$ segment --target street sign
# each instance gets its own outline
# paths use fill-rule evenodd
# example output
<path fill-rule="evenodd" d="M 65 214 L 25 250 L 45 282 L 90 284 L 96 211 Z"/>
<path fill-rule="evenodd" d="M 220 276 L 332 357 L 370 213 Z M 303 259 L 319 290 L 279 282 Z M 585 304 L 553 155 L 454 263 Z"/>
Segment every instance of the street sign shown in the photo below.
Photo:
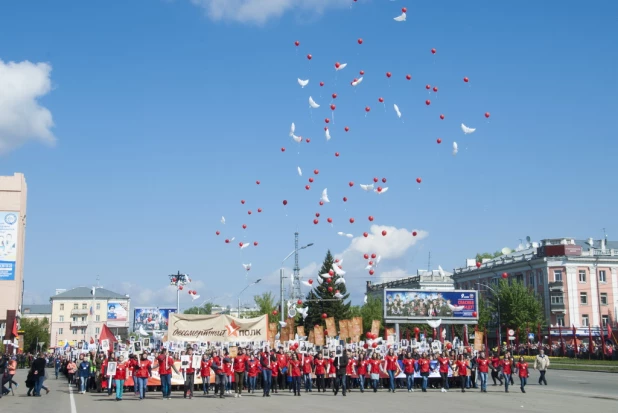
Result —
<path fill-rule="evenodd" d="M 532 340 L 530 341 L 534 340 L 534 333 L 529 333 L 528 336 L 528 340 Z"/>
<path fill-rule="evenodd" d="M 513 329 L 509 329 L 508 331 L 508 335 L 510 336 L 514 336 L 515 335 L 515 331 Z"/>

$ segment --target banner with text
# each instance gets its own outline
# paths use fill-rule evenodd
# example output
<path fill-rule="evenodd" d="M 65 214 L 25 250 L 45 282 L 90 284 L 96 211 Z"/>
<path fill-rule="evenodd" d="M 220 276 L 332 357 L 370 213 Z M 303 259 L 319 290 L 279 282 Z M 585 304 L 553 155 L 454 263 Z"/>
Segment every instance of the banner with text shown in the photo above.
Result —
<path fill-rule="evenodd" d="M 478 320 L 478 300 L 477 291 L 464 291 L 460 290 L 450 291 L 438 291 L 395 289 L 384 289 L 384 316 L 387 322 L 410 321 L 420 321 L 441 319 L 444 324 L 476 324 Z"/>
<path fill-rule="evenodd" d="M 15 276 L 17 256 L 18 228 L 19 228 L 19 213 L 15 212 L 4 212 L 0 212 L 0 280 L 9 281 L 15 280 Z"/>
<path fill-rule="evenodd" d="M 269 333 L 268 314 L 255 318 L 243 319 L 221 314 L 215 315 L 190 315 L 171 313 L 169 319 L 168 336 L 168 340 L 173 341 L 200 342 L 228 342 L 255 341 L 268 341 L 269 337 Z"/>

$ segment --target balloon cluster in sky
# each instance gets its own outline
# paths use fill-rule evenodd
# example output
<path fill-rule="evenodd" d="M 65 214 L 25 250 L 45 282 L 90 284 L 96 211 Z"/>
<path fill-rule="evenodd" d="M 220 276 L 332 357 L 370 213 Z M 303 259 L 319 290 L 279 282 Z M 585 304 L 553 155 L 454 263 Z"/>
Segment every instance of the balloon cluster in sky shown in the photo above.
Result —
<path fill-rule="evenodd" d="M 325 79 L 297 77 L 297 83 L 289 86 L 298 89 L 307 105 L 311 121 L 315 123 L 314 118 L 323 113 L 324 119 L 323 135 L 325 141 L 335 143 L 341 135 L 354 133 L 352 128 L 339 120 L 335 128 L 335 114 L 338 108 L 338 93 L 354 93 L 363 87 L 363 81 L 370 77 L 385 76 L 390 87 L 390 82 L 410 82 L 414 76 L 410 73 L 397 74 L 387 70 L 381 73 L 365 74 L 364 70 L 352 73 L 351 66 L 363 63 L 338 61 L 332 63 L 332 72 L 335 80 L 331 86 Z M 335 204 L 335 208 L 345 208 L 348 198 L 337 195 L 335 199 L 326 187 L 313 188 L 318 184 L 319 169 L 307 171 L 298 166 L 296 171 L 299 177 L 303 177 L 303 191 L 318 191 L 315 197 L 316 207 L 320 211 L 308 218 L 315 225 L 326 224 L 332 228 L 337 224 L 332 216 L 329 216 L 329 205 Z M 389 190 L 386 177 L 374 177 L 357 184 L 352 181 L 346 182 L 352 192 L 356 190 L 376 196 L 385 196 Z M 300 156 L 300 146 L 312 143 L 310 138 L 302 136 L 303 131 L 297 130 L 296 122 L 292 122 L 287 133 L 287 143 L 283 143 L 280 149 L 282 156 L 287 156 L 297 148 Z M 228 229 L 225 217 L 221 217 L 221 228 L 215 232 L 225 244 L 238 246 L 241 251 L 251 246 L 258 247 L 258 241 L 248 242 L 241 241 L 235 242 L 235 236 L 228 236 L 241 228 Z M 359 111 L 358 116 L 371 116 L 372 102 L 377 102 L 386 109 L 388 104 L 394 112 L 394 121 L 403 121 L 406 115 L 395 102 L 387 102 L 383 97 L 378 95 L 371 101 L 364 103 L 364 112 Z M 345 283 L 342 260 L 337 260 L 328 274 L 321 274 L 317 279 L 318 283 L 326 282 L 330 284 L 332 276 L 337 275 L 335 283 Z M 303 51 L 302 39 L 297 40 L 291 39 L 290 44 L 309 66 L 309 74 L 315 57 L 319 56 L 319 51 L 309 50 Z M 365 270 L 372 276 L 381 258 L 377 253 L 369 251 L 362 256 L 366 262 Z M 317 96 L 308 92 L 312 85 L 319 85 L 318 91 L 327 86 L 334 87 L 328 103 L 321 98 L 322 92 Z M 394 10 L 393 25 L 406 24 L 408 9 L 404 7 L 399 10 Z M 362 232 L 363 237 L 389 237 L 388 231 L 384 229 L 375 233 Z M 247 209 L 248 216 L 262 213 L 262 208 L 256 203 L 260 199 L 252 201 L 253 209 Z M 460 128 L 464 135 L 472 134 L 477 129 L 461 123 Z M 287 207 L 292 208 L 287 199 L 281 199 L 282 214 L 287 214 Z M 425 88 L 429 94 L 438 92 L 438 86 L 427 84 Z M 354 239 L 354 234 L 344 231 L 337 231 L 336 235 Z M 363 47 L 365 40 L 359 37 L 350 47 Z M 439 51 L 429 45 L 426 56 L 430 58 Z M 468 84 L 471 80 L 464 74 L 459 74 L 462 86 Z M 452 156 L 458 155 L 458 144 L 452 141 Z M 343 154 L 338 151 L 332 151 L 328 156 L 333 156 L 335 161 Z M 357 219 L 351 216 L 347 220 L 346 225 L 354 225 Z M 251 270 L 251 265 L 243 262 L 242 266 L 247 273 Z M 311 287 L 314 281 L 310 279 L 301 283 L 307 287 Z M 436 122 L 445 120 L 446 114 L 440 114 Z M 349 81 L 336 83 L 342 76 L 346 76 Z M 416 184 L 420 186 L 422 182 L 422 177 L 416 177 Z M 432 104 L 431 99 L 427 98 L 425 102 L 426 107 Z M 369 223 L 373 223 L 375 218 L 371 215 L 367 218 Z M 247 229 L 247 224 L 243 223 L 241 227 L 243 231 Z M 442 144 L 442 139 L 437 137 L 436 144 Z M 484 117 L 489 119 L 491 113 L 485 112 Z M 417 236 L 417 231 L 412 231 L 411 236 Z M 258 187 L 261 183 L 258 178 L 255 182 Z M 247 201 L 241 198 L 240 202 L 244 205 Z M 299 117 L 299 122 L 306 120 Z M 294 150 L 288 151 L 291 146 Z"/>

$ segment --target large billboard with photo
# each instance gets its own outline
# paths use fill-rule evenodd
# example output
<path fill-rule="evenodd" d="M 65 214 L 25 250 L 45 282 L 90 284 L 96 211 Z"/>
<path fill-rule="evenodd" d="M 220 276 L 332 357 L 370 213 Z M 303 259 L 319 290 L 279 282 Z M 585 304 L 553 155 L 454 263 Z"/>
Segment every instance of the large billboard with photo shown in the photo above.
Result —
<path fill-rule="evenodd" d="M 166 331 L 170 314 L 178 312 L 176 308 L 141 307 L 139 307 L 134 309 L 134 320 L 133 327 L 134 331 L 138 331 L 142 329 L 149 332 L 157 331 Z"/>
<path fill-rule="evenodd" d="M 108 301 L 107 310 L 107 327 L 129 327 L 129 305 L 127 301 Z"/>
<path fill-rule="evenodd" d="M 17 245 L 19 222 L 19 213 L 13 212 L 0 211 L 0 281 L 11 281 L 15 280 L 15 272 L 17 253 Z"/>
<path fill-rule="evenodd" d="M 384 289 L 384 317 L 387 322 L 424 322 L 428 320 L 436 320 L 441 319 L 444 324 L 476 324 L 478 320 L 478 300 L 477 291 L 472 290 L 440 291 L 401 289 Z"/>

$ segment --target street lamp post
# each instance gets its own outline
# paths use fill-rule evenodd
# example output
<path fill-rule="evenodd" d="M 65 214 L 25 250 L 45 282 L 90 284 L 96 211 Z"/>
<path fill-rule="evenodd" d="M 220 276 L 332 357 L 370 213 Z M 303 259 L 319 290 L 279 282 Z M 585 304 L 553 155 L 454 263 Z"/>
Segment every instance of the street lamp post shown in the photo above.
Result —
<path fill-rule="evenodd" d="M 501 310 L 499 294 L 498 295 L 497 291 L 488 285 L 483 283 L 476 283 L 477 285 L 485 287 L 493 292 L 498 304 L 498 336 L 498 349 L 502 348 L 501 347 L 502 342 L 501 338 L 502 334 L 501 325 Z"/>
<path fill-rule="evenodd" d="M 169 275 L 170 281 L 170 285 L 176 286 L 177 298 L 177 313 L 180 314 L 180 288 L 190 282 L 189 276 L 186 274 L 181 274 L 179 270 L 178 273 Z"/>
<path fill-rule="evenodd" d="M 262 279 L 257 279 L 256 281 L 247 285 L 238 295 L 238 318 L 240 318 L 240 298 L 243 292 L 249 288 L 250 287 L 260 282 L 261 280 Z"/>
<path fill-rule="evenodd" d="M 284 310 L 283 287 L 283 283 L 284 275 L 283 266 L 284 262 L 299 251 L 305 249 L 314 245 L 312 242 L 306 245 L 298 248 L 294 250 L 290 253 L 283 259 L 281 263 L 280 274 L 280 304 L 281 318 L 281 322 L 285 322 Z"/>

